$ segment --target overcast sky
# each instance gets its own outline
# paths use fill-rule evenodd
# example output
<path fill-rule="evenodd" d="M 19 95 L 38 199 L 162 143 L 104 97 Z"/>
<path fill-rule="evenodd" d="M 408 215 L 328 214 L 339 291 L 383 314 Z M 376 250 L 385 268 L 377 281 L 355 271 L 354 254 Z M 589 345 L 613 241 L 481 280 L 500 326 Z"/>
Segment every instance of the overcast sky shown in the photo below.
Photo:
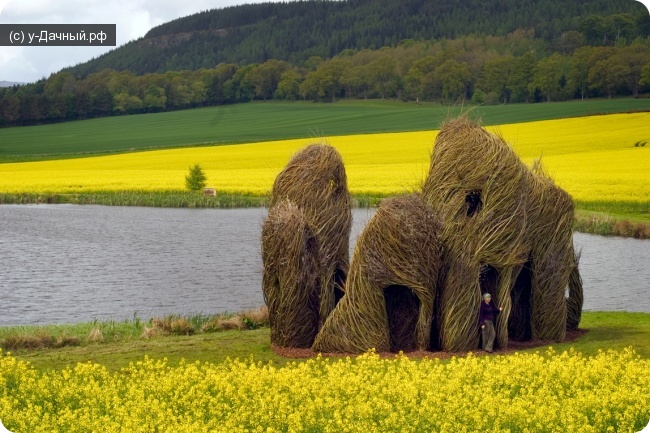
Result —
<path fill-rule="evenodd" d="M 93 24 L 117 24 L 117 46 L 142 36 L 153 27 L 171 20 L 205 10 L 247 3 L 256 3 L 268 0 L 90 0 L 0 0 L 0 23 L 7 24 Z M 99 47 L 35 47 L 0 47 L 0 81 L 33 82 L 65 67 L 89 60 L 113 48 Z"/>
<path fill-rule="evenodd" d="M 117 46 L 143 36 L 150 28 L 179 17 L 186 16 L 204 10 L 224 7 L 239 4 L 260 2 L 269 0 L 90 0 L 0 0 L 0 23 L 9 24 L 64 24 L 68 23 L 87 24 L 117 24 Z M 86 61 L 111 49 L 99 47 L 35 47 L 0 47 L 0 81 L 33 82 L 65 67 Z M 640 0 L 648 7 L 650 0 Z"/>

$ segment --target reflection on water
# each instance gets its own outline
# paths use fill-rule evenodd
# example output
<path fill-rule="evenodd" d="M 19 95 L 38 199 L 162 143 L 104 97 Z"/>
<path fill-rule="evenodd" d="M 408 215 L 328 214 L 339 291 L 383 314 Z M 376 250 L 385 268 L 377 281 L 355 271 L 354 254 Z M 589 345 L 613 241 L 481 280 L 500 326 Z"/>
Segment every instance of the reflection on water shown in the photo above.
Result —
<path fill-rule="evenodd" d="M 10 206 L 0 206 L 0 292 L 1 298 L 0 325 L 31 323 L 57 323 L 130 318 L 135 312 L 141 317 L 169 314 L 212 313 L 245 309 L 262 305 L 260 234 L 266 209 L 174 209 L 57 205 Z M 576 234 L 575 243 L 583 252 L 580 266 L 585 286 L 585 310 L 621 310 L 650 312 L 650 241 L 644 241 Z M 359 209 L 354 211 L 353 240 L 357 237 L 374 211 Z"/>

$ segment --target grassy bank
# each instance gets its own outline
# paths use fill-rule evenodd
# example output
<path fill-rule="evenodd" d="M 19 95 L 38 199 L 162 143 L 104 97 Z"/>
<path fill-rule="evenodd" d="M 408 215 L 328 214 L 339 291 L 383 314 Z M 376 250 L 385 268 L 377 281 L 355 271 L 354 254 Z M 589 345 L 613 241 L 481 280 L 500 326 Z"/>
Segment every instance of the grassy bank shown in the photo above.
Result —
<path fill-rule="evenodd" d="M 69 324 L 10 326 L 0 327 L 0 349 L 34 363 L 35 367 L 42 371 L 49 369 L 61 369 L 79 362 L 93 361 L 114 370 L 124 367 L 146 354 L 155 359 L 168 358 L 172 364 L 177 364 L 181 359 L 218 362 L 230 357 L 244 359 L 253 356 L 285 363 L 282 359 L 270 351 L 268 329 L 268 314 L 265 307 L 238 313 L 228 313 L 213 315 L 198 314 L 187 316 L 174 315 L 143 320 L 135 316 L 132 320 L 116 321 L 99 321 Z"/>
<path fill-rule="evenodd" d="M 225 192 L 218 192 L 216 196 L 206 196 L 202 194 L 185 191 L 166 191 L 160 192 L 138 191 L 112 191 L 99 193 L 59 194 L 14 194 L 0 193 L 0 204 L 84 204 L 114 206 L 174 207 L 181 208 L 229 208 L 264 207 L 268 205 L 268 196 L 237 194 Z M 352 196 L 352 206 L 366 208 L 378 206 L 383 196 L 377 195 L 360 194 Z"/>
<path fill-rule="evenodd" d="M 650 239 L 650 223 L 647 219 L 643 219 L 599 212 L 577 210 L 574 226 L 574 231 L 607 236 L 612 236 L 629 237 L 639 239 Z"/>
<path fill-rule="evenodd" d="M 604 201 L 588 202 L 579 201 L 575 203 L 576 209 L 576 218 L 573 230 L 581 232 L 609 236 L 613 236 L 632 237 L 642 239 L 650 239 L 650 202 L 631 203 L 621 202 L 608 202 Z"/>
<path fill-rule="evenodd" d="M 283 365 L 292 360 L 277 355 L 270 348 L 268 327 L 253 329 L 247 326 L 239 330 L 227 330 L 214 328 L 202 331 L 206 324 L 215 323 L 215 316 L 175 317 L 186 321 L 196 330 L 183 335 L 162 332 L 151 334 L 145 330 L 156 327 L 152 321 L 131 320 L 122 322 L 102 322 L 65 325 L 0 327 L 0 344 L 6 346 L 8 341 L 48 335 L 57 342 L 65 339 L 76 340 L 75 345 L 62 347 L 18 348 L 4 347 L 18 358 L 32 363 L 37 370 L 62 369 L 80 362 L 90 361 L 104 365 L 110 370 L 115 371 L 141 359 L 146 355 L 153 359 L 167 359 L 170 366 L 178 365 L 183 358 L 188 362 L 221 362 L 228 358 L 252 359 L 264 362 L 272 361 L 278 365 Z M 650 358 L 650 314 L 614 312 L 584 312 L 580 327 L 589 331 L 572 342 L 551 345 L 558 351 L 567 350 L 572 347 L 586 355 L 596 355 L 600 349 L 622 349 L 631 346 L 644 358 Z M 104 339 L 92 338 L 93 329 L 99 329 Z M 522 350 L 532 353 L 540 348 Z"/>
<path fill-rule="evenodd" d="M 438 128 L 445 119 L 467 111 L 470 107 L 451 107 L 439 105 L 406 103 L 394 101 L 342 101 L 332 104 L 320 104 L 308 102 L 259 102 L 162 113 L 121 116 L 37 126 L 0 129 L 0 163 L 80 157 L 98 154 L 130 152 L 140 150 L 228 143 L 243 143 L 307 137 L 329 137 L 341 135 L 430 130 Z M 650 99 L 626 99 L 605 99 L 561 102 L 546 104 L 516 104 L 474 107 L 475 112 L 485 125 L 505 124 L 609 113 L 650 110 Z"/>
<path fill-rule="evenodd" d="M 227 208 L 262 207 L 268 205 L 268 198 L 263 196 L 227 193 L 219 193 L 215 196 L 206 196 L 201 193 L 197 193 L 186 191 L 113 191 L 109 192 L 68 194 L 45 193 L 41 194 L 12 194 L 0 193 L 0 204 L 66 204 L 120 206 L 165 207 L 186 208 Z"/>

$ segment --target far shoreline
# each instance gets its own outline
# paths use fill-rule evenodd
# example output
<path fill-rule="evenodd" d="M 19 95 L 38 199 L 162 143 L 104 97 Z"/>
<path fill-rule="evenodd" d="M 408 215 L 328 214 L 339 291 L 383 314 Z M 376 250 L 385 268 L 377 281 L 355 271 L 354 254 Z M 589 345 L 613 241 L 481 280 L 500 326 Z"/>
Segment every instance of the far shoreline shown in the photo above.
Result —
<path fill-rule="evenodd" d="M 198 193 L 183 191 L 115 191 L 109 192 L 60 193 L 0 193 L 0 205 L 57 204 L 119 206 L 177 208 L 231 209 L 236 208 L 268 207 L 270 196 L 242 193 L 218 192 L 216 196 L 208 196 Z M 614 236 L 641 239 L 650 239 L 650 202 L 635 204 L 608 202 L 575 202 L 576 214 L 573 231 L 606 236 Z M 377 208 L 382 199 L 395 195 L 367 194 L 351 194 L 351 203 L 353 208 Z"/>

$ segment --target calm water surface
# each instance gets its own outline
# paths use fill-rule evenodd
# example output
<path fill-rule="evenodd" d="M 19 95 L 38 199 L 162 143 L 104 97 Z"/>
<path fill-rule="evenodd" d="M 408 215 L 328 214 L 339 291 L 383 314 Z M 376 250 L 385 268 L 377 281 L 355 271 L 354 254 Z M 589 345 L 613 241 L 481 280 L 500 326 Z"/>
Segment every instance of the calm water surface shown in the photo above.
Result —
<path fill-rule="evenodd" d="M 266 209 L 174 209 L 57 205 L 4 205 L 0 210 L 0 325 L 73 322 L 132 318 L 135 313 L 141 318 L 169 314 L 216 313 L 262 306 L 260 234 Z M 580 266 L 585 288 L 585 310 L 650 311 L 650 241 L 575 234 L 575 244 L 583 250 Z M 352 236 L 355 240 L 374 211 L 355 209 Z"/>

